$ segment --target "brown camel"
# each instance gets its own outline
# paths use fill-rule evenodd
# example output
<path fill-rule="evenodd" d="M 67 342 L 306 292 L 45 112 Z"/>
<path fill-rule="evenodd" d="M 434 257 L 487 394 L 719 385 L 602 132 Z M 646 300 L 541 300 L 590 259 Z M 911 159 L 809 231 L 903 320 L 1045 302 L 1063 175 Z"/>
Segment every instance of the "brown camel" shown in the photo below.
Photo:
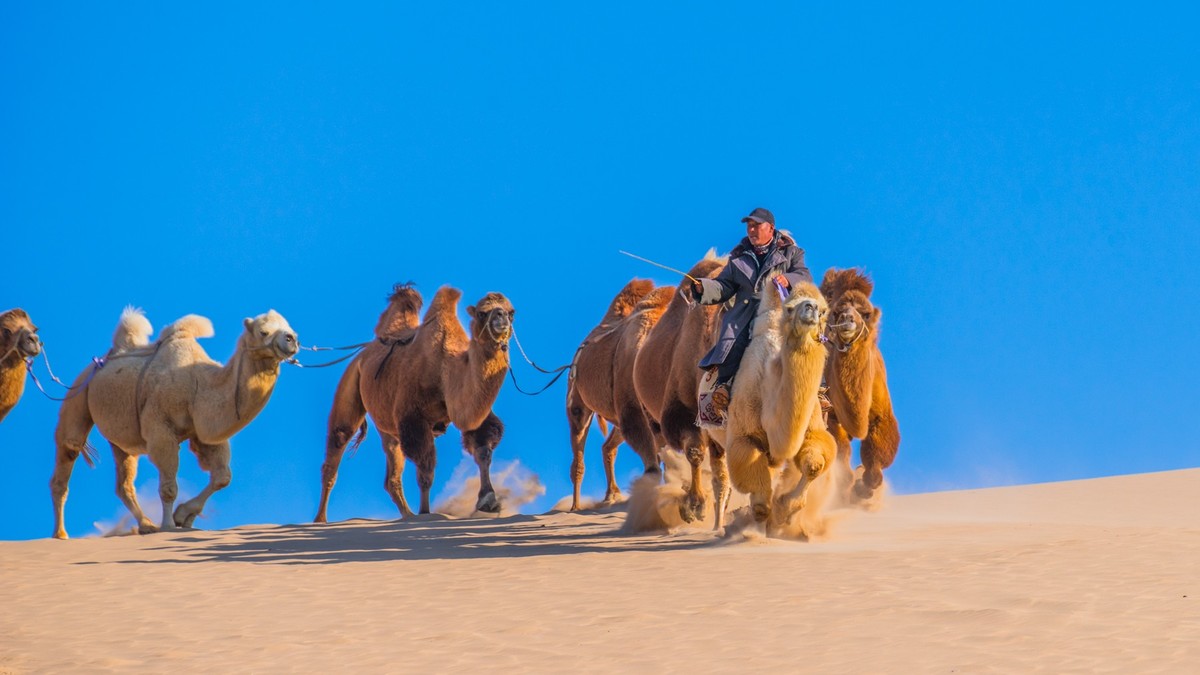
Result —
<path fill-rule="evenodd" d="M 822 293 L 830 303 L 829 346 L 830 358 L 826 366 L 826 377 L 832 409 L 829 416 L 829 427 L 837 442 L 838 460 L 846 469 L 850 469 L 851 439 L 860 439 L 861 474 L 853 486 L 854 495 L 861 500 L 870 499 L 882 483 L 882 472 L 892 464 L 898 451 L 900 435 L 888 388 L 884 360 L 878 344 L 878 334 L 881 310 L 869 302 L 874 283 L 860 270 L 831 268 L 826 272 L 821 285 Z"/>
<path fill-rule="evenodd" d="M 639 397 L 656 430 L 660 432 L 666 445 L 684 454 L 691 466 L 691 478 L 686 495 L 679 507 L 681 517 L 688 523 L 703 517 L 705 498 L 701 477 L 703 460 L 708 455 L 711 464 L 716 528 L 723 527 L 723 516 L 730 492 L 724 447 L 696 425 L 697 411 L 697 392 L 702 371 L 696 365 L 715 342 L 723 306 L 703 306 L 687 300 L 688 281 L 685 277 L 660 320 L 647 337 L 637 355 L 634 368 L 634 383 Z M 711 251 L 687 273 L 694 278 L 714 278 L 727 262 Z"/>
<path fill-rule="evenodd" d="M 817 287 L 810 283 L 794 284 L 786 300 L 782 300 L 773 282 L 765 283 L 751 339 L 733 386 L 725 438 L 729 470 L 734 487 L 750 495 L 754 520 L 766 526 L 768 531 L 788 524 L 796 513 L 806 506 L 808 488 L 834 463 L 837 444 L 824 426 L 817 395 L 828 353 L 821 341 L 826 325 L 827 304 Z M 775 470 L 783 466 L 781 475 Z"/>
<path fill-rule="evenodd" d="M 642 459 L 646 473 L 660 473 L 658 450 L 661 444 L 652 429 L 633 386 L 633 364 L 641 344 L 662 315 L 675 292 L 675 287 L 654 287 L 650 280 L 634 279 L 627 284 L 613 300 L 600 325 L 593 329 L 577 350 L 572 369 L 566 409 L 573 453 L 571 473 L 574 488 L 572 510 L 580 509 L 580 488 L 584 472 L 583 454 L 592 416 L 597 415 L 614 423 L 626 442 Z M 614 481 L 610 481 L 607 499 L 616 499 L 621 494 Z"/>
<path fill-rule="evenodd" d="M 329 418 L 320 502 L 314 522 L 326 522 L 328 502 L 346 446 L 357 431 L 360 439 L 365 432 L 368 413 L 379 431 L 387 461 L 385 487 L 404 518 L 413 516 L 404 495 L 402 479 L 406 458 L 416 462 L 421 514 L 430 513 L 430 494 L 436 462 L 435 440 L 452 422 L 461 432 L 464 450 L 473 456 L 480 470 L 480 487 L 476 510 L 497 513 L 501 507 L 491 482 L 490 469 L 493 451 L 503 436 L 503 423 L 491 410 L 509 367 L 508 343 L 512 333 L 513 306 L 501 293 L 489 293 L 467 311 L 470 317 L 469 335 L 456 315 L 462 291 L 446 286 L 437 291 L 421 323 L 417 320 L 424 300 L 410 284 L 396 284 L 375 329 L 376 338 L 349 365 L 338 384 Z"/>
<path fill-rule="evenodd" d="M 42 348 L 36 328 L 25 311 L 19 307 L 0 313 L 0 422 L 13 409 L 23 394 L 26 377 L 25 360 L 40 354 Z"/>
<path fill-rule="evenodd" d="M 55 514 L 54 537 L 66 539 L 63 515 L 73 465 L 81 453 L 91 465 L 87 437 L 93 425 L 110 441 L 116 465 L 118 495 L 137 521 L 142 534 L 157 529 L 142 512 L 134 487 L 139 455 L 147 454 L 159 470 L 159 493 L 162 504 L 161 530 L 190 527 L 210 496 L 231 482 L 229 439 L 261 412 L 271 396 L 279 374 L 279 363 L 298 352 L 297 338 L 285 319 L 274 310 L 246 320 L 234 354 L 225 366 L 211 360 L 196 340 L 214 334 L 210 320 L 190 314 L 164 329 L 154 345 L 147 343 L 152 327 L 139 310 L 127 309 L 122 315 L 104 365 L 89 366 L 76 380 L 69 397 L 63 402 L 55 435 L 57 450 L 56 466 L 50 483 Z M 176 478 L 180 443 L 186 439 L 211 481 L 197 496 L 172 510 L 178 491 Z"/>

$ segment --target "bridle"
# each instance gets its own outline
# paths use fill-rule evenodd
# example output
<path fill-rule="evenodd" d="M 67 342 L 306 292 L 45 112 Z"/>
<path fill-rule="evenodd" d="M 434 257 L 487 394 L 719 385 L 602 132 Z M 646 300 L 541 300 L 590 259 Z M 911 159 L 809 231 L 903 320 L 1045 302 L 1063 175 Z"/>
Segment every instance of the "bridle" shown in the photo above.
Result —
<path fill-rule="evenodd" d="M 869 328 L 867 323 L 863 321 L 857 333 L 847 341 L 842 342 L 833 330 L 850 325 L 846 323 L 827 325 L 827 339 L 839 352 L 844 353 L 848 351 L 852 346 L 868 332 Z"/>

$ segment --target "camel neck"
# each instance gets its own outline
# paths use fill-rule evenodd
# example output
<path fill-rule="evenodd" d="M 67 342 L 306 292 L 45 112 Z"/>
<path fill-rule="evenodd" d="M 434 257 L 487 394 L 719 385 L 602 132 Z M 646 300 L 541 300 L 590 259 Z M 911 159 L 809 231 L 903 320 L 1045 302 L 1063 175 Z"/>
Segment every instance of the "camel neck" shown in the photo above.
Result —
<path fill-rule="evenodd" d="M 452 422 L 461 430 L 475 429 L 486 419 L 502 385 L 509 366 L 508 351 L 504 349 L 486 347 L 473 338 L 466 351 L 450 360 L 445 371 L 443 387 L 446 394 L 447 407 Z"/>
<path fill-rule="evenodd" d="M 215 373 L 211 388 L 198 394 L 197 407 L 203 411 L 197 418 L 197 429 L 203 441 L 214 442 L 227 439 L 245 426 L 264 408 L 272 393 L 279 371 L 279 363 L 271 358 L 257 357 L 240 344 L 232 358 Z"/>

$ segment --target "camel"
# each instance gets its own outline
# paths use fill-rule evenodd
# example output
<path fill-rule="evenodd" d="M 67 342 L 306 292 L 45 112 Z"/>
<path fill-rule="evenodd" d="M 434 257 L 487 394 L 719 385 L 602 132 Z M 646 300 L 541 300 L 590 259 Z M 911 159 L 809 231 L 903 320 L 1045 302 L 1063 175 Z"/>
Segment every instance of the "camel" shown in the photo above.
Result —
<path fill-rule="evenodd" d="M 824 425 L 817 398 L 827 354 L 822 338 L 826 324 L 827 304 L 816 286 L 810 283 L 795 284 L 785 301 L 772 278 L 764 286 L 750 342 L 733 385 L 724 442 L 733 487 L 750 495 L 754 521 L 766 527 L 768 532 L 789 523 L 792 516 L 805 507 L 808 488 L 831 466 L 836 452 L 836 443 Z M 777 486 L 775 470 L 783 466 Z"/>
<path fill-rule="evenodd" d="M 506 296 L 491 291 L 467 310 L 470 319 L 469 334 L 456 315 L 462 292 L 446 285 L 437 291 L 422 321 L 417 321 L 424 299 L 410 284 L 396 284 L 375 329 L 375 337 L 349 365 L 338 384 L 328 421 L 325 460 L 322 467 L 322 490 L 315 522 L 326 523 L 328 504 L 345 448 L 356 434 L 359 441 L 365 434 L 368 413 L 380 433 L 387 462 L 385 488 L 405 519 L 414 516 L 404 496 L 402 476 L 407 457 L 416 463 L 421 515 L 430 513 L 430 495 L 436 463 L 435 437 L 445 432 L 450 423 L 460 430 L 464 450 L 473 456 L 481 474 L 476 511 L 498 513 L 501 505 L 491 482 L 490 469 L 493 451 L 502 438 L 504 426 L 491 410 L 509 367 L 508 343 L 511 337 L 514 309 Z"/>
<path fill-rule="evenodd" d="M 673 286 L 655 288 L 650 280 L 634 279 L 627 284 L 613 300 L 601 323 L 590 332 L 578 349 L 573 363 L 566 410 L 573 454 L 571 473 L 573 485 L 572 512 L 580 509 L 580 492 L 584 469 L 583 455 L 591 419 L 595 414 L 614 423 L 626 442 L 642 458 L 645 474 L 660 473 L 658 450 L 661 444 L 650 425 L 633 385 L 633 366 L 638 351 L 646 337 L 661 317 L 676 290 Z M 620 491 L 611 475 L 606 500 L 611 501 L 620 497 Z"/>
<path fill-rule="evenodd" d="M 878 344 L 878 331 L 882 311 L 869 301 L 874 282 L 860 270 L 831 268 L 824 275 L 820 289 L 830 305 L 829 336 L 829 357 L 825 376 L 832 408 L 829 417 L 829 428 L 837 442 L 838 460 L 850 474 L 851 439 L 860 439 L 861 474 L 853 484 L 853 494 L 858 500 L 868 501 L 882 484 L 882 472 L 892 464 L 898 451 L 900 435 L 888 388 L 884 360 Z"/>
<path fill-rule="evenodd" d="M 16 406 L 24 391 L 27 369 L 24 361 L 40 354 L 42 346 L 35 326 L 25 311 L 19 307 L 0 313 L 0 422 Z"/>
<path fill-rule="evenodd" d="M 697 392 L 702 372 L 697 365 L 716 340 L 723 306 L 699 305 L 687 299 L 688 281 L 685 277 L 662 317 L 646 338 L 634 362 L 634 382 L 637 393 L 654 427 L 661 433 L 667 446 L 683 453 L 690 465 L 691 477 L 686 496 L 679 506 L 680 515 L 687 523 L 702 518 L 705 507 L 705 495 L 702 486 L 702 466 L 705 456 L 709 456 L 712 473 L 716 530 L 721 528 L 730 491 L 724 448 L 696 424 L 697 412 Z M 687 272 L 692 278 L 714 278 L 725 265 L 726 259 L 717 257 L 713 250 Z"/>
<path fill-rule="evenodd" d="M 60 410 L 56 433 L 56 466 L 50 483 L 55 517 L 54 538 L 67 539 L 63 518 L 69 480 L 76 460 L 82 453 L 89 465 L 93 464 L 86 438 L 94 425 L 110 443 L 115 458 L 117 494 L 137 522 L 139 534 L 191 526 L 211 495 L 231 483 L 229 440 L 265 408 L 277 381 L 281 362 L 295 355 L 300 347 L 296 335 L 282 315 L 273 310 L 245 320 L 234 354 L 224 366 L 210 358 L 196 340 L 214 335 L 211 320 L 191 314 L 166 327 L 152 346 L 148 340 L 153 328 L 140 311 L 128 307 L 121 317 L 106 359 L 80 373 Z M 158 470 L 162 517 L 158 529 L 144 514 L 137 499 L 134 485 L 139 455 L 148 455 Z M 199 494 L 172 510 L 178 491 L 176 479 L 180 446 L 185 439 L 211 480 Z"/>

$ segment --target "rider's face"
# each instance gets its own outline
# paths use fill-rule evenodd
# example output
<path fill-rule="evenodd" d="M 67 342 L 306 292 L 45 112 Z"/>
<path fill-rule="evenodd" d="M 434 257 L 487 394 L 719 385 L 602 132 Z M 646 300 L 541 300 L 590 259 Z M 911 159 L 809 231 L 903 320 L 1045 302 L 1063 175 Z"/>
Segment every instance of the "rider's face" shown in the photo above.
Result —
<path fill-rule="evenodd" d="M 746 220 L 747 231 L 747 235 L 752 244 L 756 246 L 763 246 L 770 242 L 774 234 L 774 226 L 770 223 L 751 220 Z"/>

